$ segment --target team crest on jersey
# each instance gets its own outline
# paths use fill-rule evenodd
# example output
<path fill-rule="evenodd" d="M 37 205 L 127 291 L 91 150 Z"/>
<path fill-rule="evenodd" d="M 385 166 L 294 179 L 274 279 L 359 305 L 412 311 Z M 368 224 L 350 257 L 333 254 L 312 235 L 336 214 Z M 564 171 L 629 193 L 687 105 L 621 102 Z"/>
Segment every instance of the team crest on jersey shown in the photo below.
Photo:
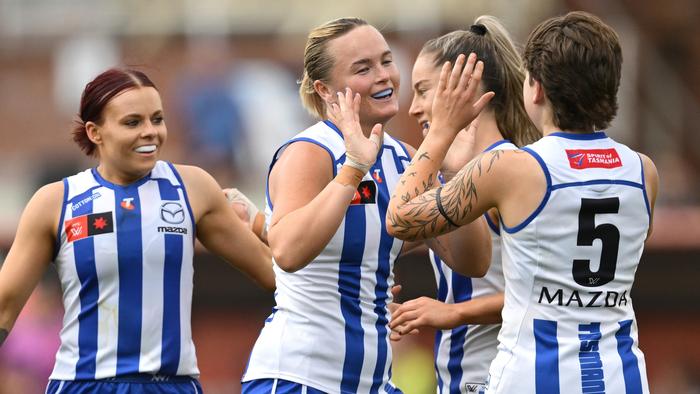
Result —
<path fill-rule="evenodd" d="M 96 213 L 75 217 L 70 219 L 65 222 L 65 230 L 68 242 L 72 242 L 92 236 L 114 232 L 114 225 L 112 211 L 108 212 Z"/>
<path fill-rule="evenodd" d="M 162 221 L 172 224 L 178 224 L 182 223 L 185 219 L 184 210 L 182 206 L 179 202 L 170 201 L 162 203 L 160 213 Z"/>
<path fill-rule="evenodd" d="M 571 168 L 575 169 L 598 168 L 614 168 L 622 166 L 621 160 L 617 152 L 613 147 L 609 149 L 584 149 L 572 150 L 566 149 L 567 156 Z"/>
<path fill-rule="evenodd" d="M 370 204 L 376 204 L 376 195 L 377 187 L 374 181 L 370 180 L 360 182 L 351 202 L 351 205 Z"/>

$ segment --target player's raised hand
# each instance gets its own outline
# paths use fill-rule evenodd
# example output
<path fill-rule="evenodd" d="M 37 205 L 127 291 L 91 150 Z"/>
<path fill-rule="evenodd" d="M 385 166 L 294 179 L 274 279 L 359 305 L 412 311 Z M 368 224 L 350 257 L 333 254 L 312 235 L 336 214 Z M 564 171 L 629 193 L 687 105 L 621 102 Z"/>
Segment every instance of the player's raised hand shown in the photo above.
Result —
<path fill-rule="evenodd" d="M 364 137 L 359 120 L 360 95 L 357 93 L 354 94 L 350 88 L 346 88 L 344 92 L 337 92 L 338 102 L 330 104 L 328 112 L 330 119 L 342 131 L 346 149 L 346 163 L 365 172 L 373 165 L 376 159 L 383 142 L 383 132 L 381 124 L 376 124 L 373 128 L 369 137 Z"/>
<path fill-rule="evenodd" d="M 495 94 L 489 91 L 479 96 L 479 89 L 484 67 L 483 62 L 478 61 L 475 54 L 471 53 L 468 58 L 463 55 L 459 55 L 453 67 L 449 61 L 443 65 L 432 106 L 432 120 L 429 133 L 444 133 L 453 138 L 461 130 L 465 128 L 474 120 Z"/>

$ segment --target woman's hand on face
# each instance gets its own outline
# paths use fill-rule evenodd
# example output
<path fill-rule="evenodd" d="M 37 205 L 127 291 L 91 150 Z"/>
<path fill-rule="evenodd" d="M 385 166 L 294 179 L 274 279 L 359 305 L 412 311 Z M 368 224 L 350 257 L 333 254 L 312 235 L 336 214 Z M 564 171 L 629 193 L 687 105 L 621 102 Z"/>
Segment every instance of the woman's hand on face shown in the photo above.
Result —
<path fill-rule="evenodd" d="M 480 152 L 476 152 L 476 134 L 478 127 L 478 117 L 469 126 L 466 130 L 459 131 L 448 151 L 441 166 L 440 171 L 443 176 L 445 183 L 451 179 L 470 161 Z"/>
<path fill-rule="evenodd" d="M 338 103 L 330 103 L 328 112 L 330 119 L 342 132 L 346 149 L 346 157 L 357 164 L 366 172 L 375 163 L 379 150 L 383 143 L 383 132 L 381 124 L 375 124 L 368 139 L 364 135 L 360 123 L 359 117 L 360 95 L 352 92 L 350 88 L 346 88 L 344 92 L 337 92 Z"/>
<path fill-rule="evenodd" d="M 484 66 L 482 61 L 477 61 L 477 56 L 473 53 L 467 58 L 463 55 L 459 55 L 453 67 L 447 61 L 443 66 L 432 106 L 432 120 L 429 133 L 445 133 L 453 139 L 457 133 L 468 126 L 488 103 L 494 95 L 492 91 L 479 96 L 478 94 Z"/>

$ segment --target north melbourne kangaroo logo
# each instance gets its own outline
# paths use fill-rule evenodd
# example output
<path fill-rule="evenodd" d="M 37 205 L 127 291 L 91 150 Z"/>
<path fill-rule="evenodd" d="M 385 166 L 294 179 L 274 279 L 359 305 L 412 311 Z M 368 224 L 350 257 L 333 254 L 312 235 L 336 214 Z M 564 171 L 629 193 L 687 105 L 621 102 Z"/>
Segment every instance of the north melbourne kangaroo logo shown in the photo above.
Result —
<path fill-rule="evenodd" d="M 161 205 L 161 219 L 166 222 L 172 224 L 179 224 L 183 222 L 185 218 L 184 214 L 184 210 L 179 202 L 166 202 Z"/>

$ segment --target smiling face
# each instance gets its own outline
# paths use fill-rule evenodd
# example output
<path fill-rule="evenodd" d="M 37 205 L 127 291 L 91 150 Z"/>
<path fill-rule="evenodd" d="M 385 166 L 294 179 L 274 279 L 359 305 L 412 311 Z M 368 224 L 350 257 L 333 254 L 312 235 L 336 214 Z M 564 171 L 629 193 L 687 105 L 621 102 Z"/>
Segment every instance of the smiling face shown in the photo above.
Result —
<path fill-rule="evenodd" d="M 103 120 L 101 125 L 91 122 L 86 123 L 86 127 L 89 138 L 97 146 L 100 162 L 98 170 L 105 179 L 113 183 L 123 185 L 131 183 L 147 175 L 154 167 L 162 147 L 167 137 L 167 131 L 164 120 L 161 99 L 157 90 L 151 87 L 142 87 L 126 90 L 116 96 L 106 105 L 102 116 Z"/>
<path fill-rule="evenodd" d="M 441 69 L 434 64 L 434 54 L 430 53 L 423 53 L 419 55 L 414 64 L 412 75 L 413 100 L 409 109 L 409 114 L 417 120 L 422 129 L 424 137 L 427 133 L 432 115 L 432 103 L 439 79 Z"/>
<path fill-rule="evenodd" d="M 377 29 L 368 25 L 357 27 L 328 43 L 328 52 L 334 61 L 328 84 L 317 80 L 314 86 L 326 103 L 337 101 L 336 92 L 343 91 L 347 87 L 351 88 L 353 92 L 361 95 L 359 115 L 361 125 L 369 130 L 376 123 L 384 124 L 398 113 L 399 106 L 398 91 L 400 82 L 399 71 L 393 60 L 393 56 L 385 39 Z"/>

